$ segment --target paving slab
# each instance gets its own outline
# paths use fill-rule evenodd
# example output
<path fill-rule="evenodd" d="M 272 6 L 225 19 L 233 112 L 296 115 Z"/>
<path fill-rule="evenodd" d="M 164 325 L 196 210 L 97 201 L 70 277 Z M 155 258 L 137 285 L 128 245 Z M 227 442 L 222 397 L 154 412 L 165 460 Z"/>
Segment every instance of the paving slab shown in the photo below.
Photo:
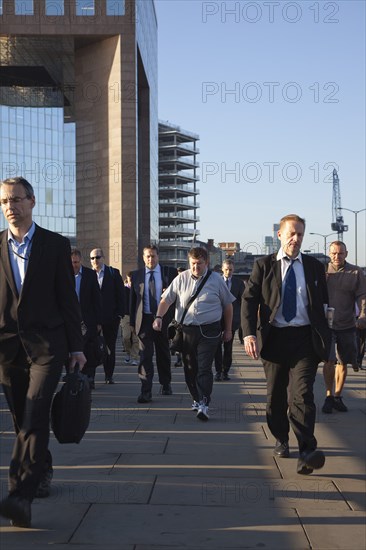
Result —
<path fill-rule="evenodd" d="M 104 544 L 108 549 L 118 536 L 123 544 L 149 545 L 156 548 L 163 548 L 168 545 L 178 548 L 227 549 L 264 547 L 274 549 L 292 548 L 293 550 L 307 548 L 307 539 L 299 521 L 295 510 L 282 510 L 280 518 L 270 510 L 262 510 L 260 514 L 242 510 L 235 507 L 230 508 L 195 506 L 140 506 L 137 513 L 134 506 L 110 506 L 107 525 L 102 521 L 100 505 L 96 504 L 91 507 L 73 539 L 73 543 L 87 542 L 92 545 Z M 124 526 L 122 533 L 120 524 L 123 520 Z"/>

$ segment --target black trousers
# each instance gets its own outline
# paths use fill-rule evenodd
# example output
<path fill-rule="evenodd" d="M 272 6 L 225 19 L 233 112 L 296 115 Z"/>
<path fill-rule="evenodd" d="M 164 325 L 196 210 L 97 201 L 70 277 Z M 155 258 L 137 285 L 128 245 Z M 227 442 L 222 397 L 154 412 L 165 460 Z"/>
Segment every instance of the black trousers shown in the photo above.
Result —
<path fill-rule="evenodd" d="M 189 325 L 183 325 L 183 344 L 182 357 L 185 375 L 185 380 L 189 391 L 193 399 L 198 402 L 203 401 L 208 405 L 210 403 L 213 385 L 212 363 L 219 343 L 221 339 L 221 323 L 219 321 L 214 323 L 199 326 Z"/>
<path fill-rule="evenodd" d="M 112 321 L 108 323 L 103 324 L 102 327 L 103 334 L 108 350 L 108 352 L 103 363 L 104 371 L 106 379 L 113 377 L 115 367 L 116 349 L 116 343 L 121 319 L 117 318 Z"/>
<path fill-rule="evenodd" d="M 228 373 L 231 367 L 232 363 L 232 351 L 235 332 L 233 332 L 232 339 L 226 342 L 220 341 L 215 354 L 215 369 L 217 373 Z"/>
<path fill-rule="evenodd" d="M 300 327 L 277 328 L 272 327 L 261 353 L 261 357 L 264 367 L 267 383 L 267 404 L 266 408 L 267 422 L 269 428 L 274 437 L 282 442 L 287 441 L 289 437 L 289 426 L 291 425 L 297 439 L 300 452 L 314 450 L 317 444 L 314 434 L 316 411 L 314 400 L 313 387 L 319 361 L 313 350 L 310 326 Z"/>
<path fill-rule="evenodd" d="M 171 356 L 169 347 L 169 343 L 166 326 L 162 331 L 157 331 L 153 330 L 152 325 L 154 318 L 153 314 L 143 314 L 142 324 L 138 335 L 139 343 L 140 362 L 139 367 L 139 371 L 142 387 L 142 392 L 151 392 L 152 388 L 154 373 L 154 367 L 153 363 L 154 349 L 156 354 L 156 362 L 159 380 L 159 384 L 165 386 L 171 383 Z"/>
<path fill-rule="evenodd" d="M 90 330 L 88 329 L 86 333 L 83 337 L 84 341 L 84 347 L 83 351 L 87 361 L 86 362 L 81 372 L 86 375 L 94 381 L 96 369 L 98 365 L 98 355 L 97 348 L 98 344 L 97 339 L 97 330 Z"/>
<path fill-rule="evenodd" d="M 56 389 L 62 370 L 62 365 L 49 364 L 45 365 L 39 365 L 29 362 L 23 348 L 15 358 L 12 364 L 0 365 L 3 390 L 11 413 L 16 434 L 9 470 L 9 493 L 17 495 L 32 501 L 34 497 L 42 476 L 52 464 L 52 456 L 48 449 L 50 426 L 50 411 L 53 395 Z"/>

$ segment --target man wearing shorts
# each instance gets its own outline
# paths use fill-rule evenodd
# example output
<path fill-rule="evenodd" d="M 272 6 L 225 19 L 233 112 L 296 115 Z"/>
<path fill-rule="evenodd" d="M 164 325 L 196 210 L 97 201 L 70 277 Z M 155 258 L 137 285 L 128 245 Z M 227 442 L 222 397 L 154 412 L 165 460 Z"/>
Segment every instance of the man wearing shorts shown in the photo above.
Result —
<path fill-rule="evenodd" d="M 329 306 L 335 308 L 332 330 L 332 344 L 329 359 L 324 365 L 323 372 L 326 389 L 326 398 L 322 409 L 323 413 L 329 414 L 334 409 L 340 412 L 347 412 L 347 408 L 342 399 L 342 391 L 345 383 L 347 372 L 347 364 L 351 364 L 354 370 L 358 372 L 357 353 L 356 328 L 366 328 L 366 279 L 360 267 L 345 262 L 348 252 L 345 244 L 340 241 L 335 241 L 330 244 L 329 251 L 330 262 L 327 269 L 327 285 L 329 297 Z M 356 303 L 360 314 L 356 320 Z"/>

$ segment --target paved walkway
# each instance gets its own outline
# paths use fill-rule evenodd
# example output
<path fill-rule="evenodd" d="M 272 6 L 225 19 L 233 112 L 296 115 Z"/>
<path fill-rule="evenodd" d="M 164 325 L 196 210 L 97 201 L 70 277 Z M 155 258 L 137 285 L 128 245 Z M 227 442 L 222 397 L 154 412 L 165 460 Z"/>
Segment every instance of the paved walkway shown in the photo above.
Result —
<path fill-rule="evenodd" d="M 182 368 L 173 368 L 173 396 L 161 396 L 156 383 L 152 404 L 138 406 L 136 399 L 139 389 L 135 367 L 125 365 L 119 352 L 114 386 L 104 386 L 101 366 L 98 370 L 96 389 L 93 393 L 92 420 L 84 440 L 78 445 L 59 445 L 52 435 L 51 441 L 55 470 L 51 497 L 35 500 L 32 507 L 32 530 L 12 528 L 4 518 L 0 520 L 0 550 L 21 550 L 32 547 L 42 550 L 47 548 L 84 547 L 125 550 L 274 549 L 288 550 L 325 549 L 364 550 L 366 546 L 365 506 L 365 389 L 366 371 L 350 372 L 344 397 L 349 413 L 319 414 L 316 432 L 320 447 L 326 452 L 326 466 L 316 474 L 306 477 L 296 475 L 297 450 L 293 436 L 291 458 L 275 460 L 272 455 L 273 441 L 265 423 L 265 384 L 260 363 L 248 359 L 237 344 L 230 382 L 215 383 L 210 421 L 206 423 L 199 421 L 190 409 L 191 400 L 185 389 Z M 13 438 L 10 417 L 1 396 L 1 494 L 6 495 L 6 478 Z M 323 401 L 322 375 L 320 368 L 316 384 L 316 400 L 319 411 Z"/>

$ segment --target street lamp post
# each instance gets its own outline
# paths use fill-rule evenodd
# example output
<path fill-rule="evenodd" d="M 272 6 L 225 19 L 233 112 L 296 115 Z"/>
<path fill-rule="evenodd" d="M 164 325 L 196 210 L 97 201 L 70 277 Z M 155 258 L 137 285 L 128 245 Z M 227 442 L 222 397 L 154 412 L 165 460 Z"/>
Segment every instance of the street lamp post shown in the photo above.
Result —
<path fill-rule="evenodd" d="M 341 207 L 341 210 L 346 210 L 354 213 L 355 217 L 355 263 L 357 266 L 357 217 L 359 213 L 365 211 L 366 209 L 366 208 L 359 210 L 354 210 L 347 208 Z"/>
<path fill-rule="evenodd" d="M 325 258 L 324 262 L 326 263 L 327 249 L 327 238 L 332 235 L 337 234 L 336 232 L 331 233 L 326 235 L 312 232 L 308 233 L 311 235 L 316 235 L 320 236 L 324 238 L 324 254 Z"/>

